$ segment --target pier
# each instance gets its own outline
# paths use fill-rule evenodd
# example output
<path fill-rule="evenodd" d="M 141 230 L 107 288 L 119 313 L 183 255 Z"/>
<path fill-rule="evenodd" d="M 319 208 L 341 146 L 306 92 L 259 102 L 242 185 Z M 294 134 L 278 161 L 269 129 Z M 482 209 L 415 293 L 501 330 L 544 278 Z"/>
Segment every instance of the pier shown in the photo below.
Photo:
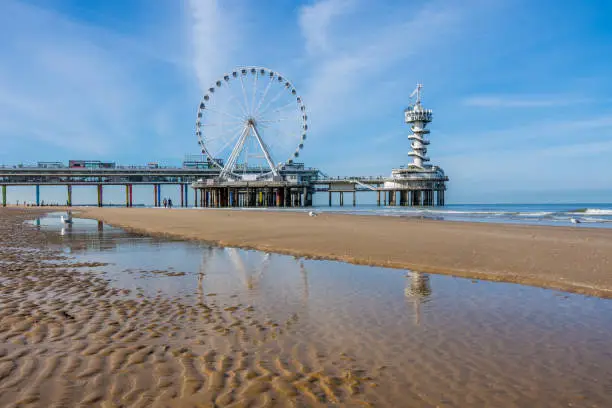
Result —
<path fill-rule="evenodd" d="M 125 207 L 133 207 L 133 185 L 150 185 L 154 207 L 162 207 L 161 186 L 174 185 L 180 193 L 180 207 L 190 207 L 189 195 L 193 194 L 193 206 L 209 208 L 246 207 L 275 207 L 296 208 L 313 206 L 315 193 L 327 193 L 329 207 L 337 193 L 340 206 L 357 206 L 359 193 L 376 193 L 377 206 L 408 206 L 425 207 L 445 205 L 445 194 L 448 178 L 440 166 L 428 164 L 427 147 L 431 142 L 425 137 L 431 132 L 426 127 L 432 120 L 432 112 L 421 105 L 421 84 L 410 97 L 416 99 L 404 112 L 404 120 L 410 127 L 409 139 L 411 150 L 407 155 L 413 159 L 409 164 L 392 169 L 389 177 L 330 177 L 318 169 L 296 162 L 306 139 L 307 123 L 306 109 L 292 84 L 276 72 L 261 67 L 250 67 L 237 70 L 216 82 L 199 104 L 196 125 L 196 134 L 202 155 L 187 156 L 180 167 L 166 167 L 153 163 L 143 166 L 122 166 L 97 160 L 70 160 L 67 165 L 61 162 L 39 162 L 35 165 L 0 166 L 0 185 L 2 192 L 2 207 L 7 205 L 7 190 L 13 186 L 35 186 L 35 205 L 42 205 L 41 186 L 66 186 L 66 206 L 73 206 L 73 188 L 88 186 L 96 189 L 97 206 L 104 207 L 104 187 L 116 185 L 125 187 Z M 271 111 L 284 111 L 297 102 L 298 134 L 297 147 L 284 162 L 273 161 L 274 153 L 264 139 L 263 130 L 268 131 L 276 123 L 287 119 L 264 115 L 253 103 L 250 107 L 233 106 L 238 110 L 231 113 L 223 112 L 223 118 L 236 118 L 238 126 L 232 129 L 233 135 L 223 131 L 217 135 L 208 129 L 225 126 L 225 122 L 214 122 L 216 110 L 209 107 L 226 83 L 237 77 L 242 81 L 249 77 L 258 78 L 270 78 L 266 90 L 273 84 L 280 83 L 280 95 L 286 92 L 289 99 L 281 107 Z M 224 142 L 216 153 L 212 153 L 217 140 Z M 276 135 L 282 135 L 282 129 Z"/>

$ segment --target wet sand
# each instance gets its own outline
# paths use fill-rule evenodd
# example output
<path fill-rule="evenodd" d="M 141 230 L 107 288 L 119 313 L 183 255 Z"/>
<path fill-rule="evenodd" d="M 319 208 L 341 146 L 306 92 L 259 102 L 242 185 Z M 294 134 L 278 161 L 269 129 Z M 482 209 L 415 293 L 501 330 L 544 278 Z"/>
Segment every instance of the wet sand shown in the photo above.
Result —
<path fill-rule="evenodd" d="M 269 212 L 257 211 L 97 208 L 83 208 L 80 215 L 101 220 L 112 225 L 144 233 L 200 240 L 221 245 L 255 249 L 315 258 L 339 260 L 352 263 L 374 265 L 473 278 L 526 284 L 603 297 L 612 297 L 612 230 L 583 228 L 493 224 L 425 220 L 397 217 L 359 216 L 336 214 L 322 214 L 312 218 L 303 212 Z"/>
<path fill-rule="evenodd" d="M 368 390 L 376 386 L 375 379 L 353 360 L 317 352 L 313 347 L 282 349 L 279 344 L 295 322 L 290 318 L 282 321 L 272 320 L 252 306 L 235 299 L 231 302 L 220 300 L 210 293 L 194 302 L 161 294 L 152 297 L 111 286 L 99 269 L 107 266 L 102 263 L 76 261 L 59 250 L 48 247 L 50 237 L 23 222 L 43 211 L 33 210 L 0 209 L 0 373 L 0 407 L 35 406 L 46 407 L 93 406 L 112 407 L 127 406 L 148 407 L 243 406 L 327 406 L 338 403 L 350 406 L 369 406 Z"/>

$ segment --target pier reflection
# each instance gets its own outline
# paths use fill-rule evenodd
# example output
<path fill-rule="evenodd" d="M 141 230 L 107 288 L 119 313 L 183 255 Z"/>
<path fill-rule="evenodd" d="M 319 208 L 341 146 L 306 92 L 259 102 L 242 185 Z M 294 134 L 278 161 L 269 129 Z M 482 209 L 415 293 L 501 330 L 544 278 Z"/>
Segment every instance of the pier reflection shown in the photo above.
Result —
<path fill-rule="evenodd" d="M 407 276 L 406 285 L 404 292 L 406 297 L 413 306 L 414 317 L 416 325 L 420 325 L 421 315 L 421 304 L 429 301 L 432 293 L 429 274 L 413 271 Z"/>

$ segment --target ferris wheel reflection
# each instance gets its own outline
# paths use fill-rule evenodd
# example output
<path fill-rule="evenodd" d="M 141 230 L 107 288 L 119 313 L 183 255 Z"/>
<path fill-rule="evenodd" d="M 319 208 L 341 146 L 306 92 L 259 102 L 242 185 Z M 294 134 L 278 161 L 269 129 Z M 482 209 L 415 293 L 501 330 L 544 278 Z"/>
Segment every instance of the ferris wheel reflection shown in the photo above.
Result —
<path fill-rule="evenodd" d="M 238 278 L 241 287 L 254 294 L 260 294 L 263 280 L 270 274 L 269 283 L 276 284 L 273 272 L 279 273 L 271 269 L 272 261 L 276 262 L 277 268 L 280 266 L 279 259 L 274 258 L 272 253 L 255 251 L 246 251 L 236 248 L 224 248 L 208 247 L 202 254 L 202 259 L 197 276 L 197 296 L 200 303 L 204 303 L 206 294 L 203 286 L 207 285 L 209 291 L 225 291 L 217 285 L 231 285 L 225 289 L 233 290 L 237 289 L 234 278 Z M 295 258 L 295 262 L 289 262 L 289 270 L 297 269 L 301 279 L 297 282 L 301 296 L 301 301 L 304 305 L 308 302 L 309 294 L 309 286 L 308 271 L 302 258 Z M 218 280 L 220 271 L 229 275 L 229 280 L 223 279 L 225 284 Z M 283 274 L 287 271 L 286 264 L 282 262 Z M 232 267 L 227 269 L 228 263 Z M 278 255 L 279 258 L 285 255 Z"/>

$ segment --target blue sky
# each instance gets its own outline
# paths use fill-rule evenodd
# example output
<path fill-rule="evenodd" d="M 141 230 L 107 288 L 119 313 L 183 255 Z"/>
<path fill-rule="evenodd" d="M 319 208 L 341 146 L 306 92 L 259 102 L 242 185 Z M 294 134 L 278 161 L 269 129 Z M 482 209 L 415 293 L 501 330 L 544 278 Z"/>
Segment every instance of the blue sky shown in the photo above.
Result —
<path fill-rule="evenodd" d="M 157 1 L 3 0 L 0 6 L 0 164 L 81 158 L 106 159 L 125 164 L 143 164 L 151 160 L 178 164 L 185 153 L 199 153 L 193 132 L 196 110 L 203 89 L 237 65 L 262 65 L 285 73 L 301 93 L 309 111 L 310 133 L 301 160 L 332 175 L 388 175 L 391 168 L 408 162 L 409 145 L 402 112 L 417 81 L 425 84 L 423 103 L 434 111 L 429 155 L 451 178 L 448 196 L 451 202 L 499 202 L 571 201 L 612 202 L 612 2 L 608 1 L 445 0 L 417 1 L 326 0 L 301 2 L 274 0 L 263 2 L 228 0 Z"/>

